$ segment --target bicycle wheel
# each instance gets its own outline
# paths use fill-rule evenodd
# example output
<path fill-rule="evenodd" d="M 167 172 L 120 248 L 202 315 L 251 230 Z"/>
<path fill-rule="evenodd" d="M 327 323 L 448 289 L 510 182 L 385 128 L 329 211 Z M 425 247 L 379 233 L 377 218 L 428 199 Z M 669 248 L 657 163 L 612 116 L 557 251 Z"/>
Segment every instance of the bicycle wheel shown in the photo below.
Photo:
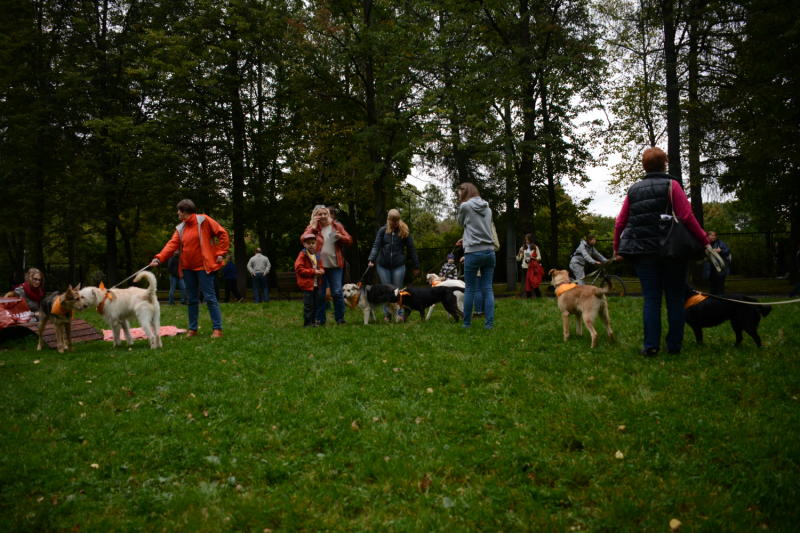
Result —
<path fill-rule="evenodd" d="M 608 296 L 623 297 L 626 293 L 626 287 L 623 279 L 616 275 L 607 274 L 605 277 L 601 276 L 596 277 L 592 282 L 593 285 L 600 287 L 609 286 Z"/>

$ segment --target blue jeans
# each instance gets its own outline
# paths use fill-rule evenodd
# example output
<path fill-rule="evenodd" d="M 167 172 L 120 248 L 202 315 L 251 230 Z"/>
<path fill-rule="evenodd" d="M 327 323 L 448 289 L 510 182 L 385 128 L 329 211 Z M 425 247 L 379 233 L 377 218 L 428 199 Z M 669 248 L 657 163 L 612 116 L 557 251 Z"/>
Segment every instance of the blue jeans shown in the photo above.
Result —
<path fill-rule="evenodd" d="M 464 327 L 471 327 L 473 308 L 478 292 L 482 297 L 485 315 L 485 328 L 489 329 L 493 328 L 495 307 L 492 283 L 496 261 L 495 252 L 491 250 L 465 253 L 464 270 L 465 289 L 464 304 Z"/>
<path fill-rule="evenodd" d="M 382 284 L 387 284 L 392 285 L 397 288 L 402 288 L 404 281 L 406 269 L 405 264 L 395 268 L 387 268 L 376 264 L 376 269 L 380 280 Z M 383 310 L 386 317 L 390 316 L 388 306 L 384 305 Z M 398 311 L 398 315 L 402 317 L 402 309 Z"/>
<path fill-rule="evenodd" d="M 174 295 L 176 288 L 180 290 L 183 304 L 187 303 L 187 297 L 186 293 L 185 286 L 183 279 L 179 277 L 170 275 L 170 287 L 168 297 L 168 303 L 171 305 L 175 303 Z"/>
<path fill-rule="evenodd" d="M 325 298 L 326 289 L 329 287 L 332 295 L 334 307 L 334 318 L 337 323 L 344 322 L 345 306 L 342 289 L 343 273 L 343 268 L 330 268 L 326 267 L 324 276 L 321 278 L 322 282 L 319 288 L 316 315 L 316 319 L 319 324 L 324 324 L 326 321 Z"/>
<path fill-rule="evenodd" d="M 253 297 L 255 303 L 265 302 L 265 303 L 269 301 L 269 292 L 268 279 L 264 273 L 258 273 L 254 275 L 252 284 L 253 288 Z"/>
<path fill-rule="evenodd" d="M 197 331 L 198 327 L 199 303 L 199 293 L 202 292 L 204 300 L 207 305 L 212 323 L 212 329 L 222 329 L 222 318 L 216 293 L 214 280 L 217 273 L 207 273 L 203 270 L 183 270 L 183 274 L 186 291 L 188 299 L 188 318 L 189 320 L 188 329 Z"/>
<path fill-rule="evenodd" d="M 667 349 L 671 352 L 677 352 L 681 350 L 684 333 L 685 317 L 684 305 L 686 297 L 688 266 L 686 261 L 668 260 L 655 255 L 645 255 L 637 257 L 634 261 L 634 266 L 642 287 L 643 303 L 644 349 L 659 349 L 661 334 L 661 309 L 662 293 L 666 302 L 667 312 L 668 332 L 666 338 Z"/>

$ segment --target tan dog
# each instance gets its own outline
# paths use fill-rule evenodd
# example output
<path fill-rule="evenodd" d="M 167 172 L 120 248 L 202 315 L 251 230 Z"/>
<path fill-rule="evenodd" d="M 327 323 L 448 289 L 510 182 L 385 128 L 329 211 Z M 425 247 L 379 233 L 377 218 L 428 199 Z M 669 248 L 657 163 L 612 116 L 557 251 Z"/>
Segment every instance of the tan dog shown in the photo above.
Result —
<path fill-rule="evenodd" d="M 71 335 L 71 322 L 74 311 L 82 308 L 80 289 L 80 284 L 73 288 L 70 284 L 66 291 L 60 294 L 56 292 L 50 294 L 43 299 L 39 311 L 38 343 L 37 351 L 41 350 L 44 344 L 43 333 L 48 322 L 53 322 L 58 353 L 62 353 L 66 350 L 72 350 Z"/>
<path fill-rule="evenodd" d="M 156 296 L 156 278 L 151 272 L 142 271 L 134 279 L 134 283 L 145 277 L 148 282 L 148 288 L 132 287 L 108 290 L 101 287 L 86 287 L 80 290 L 84 308 L 95 307 L 104 319 L 112 328 L 115 348 L 121 344 L 120 333 L 124 330 L 128 347 L 132 346 L 133 342 L 130 331 L 130 320 L 136 316 L 148 339 L 151 349 L 163 347 L 160 335 L 160 305 Z"/>
<path fill-rule="evenodd" d="M 576 333 L 582 336 L 582 319 L 591 335 L 591 348 L 596 347 L 598 335 L 594 324 L 599 315 L 606 325 L 606 330 L 610 340 L 614 339 L 610 323 L 610 319 L 606 295 L 608 291 L 608 287 L 599 288 L 594 286 L 580 285 L 571 282 L 568 271 L 551 269 L 549 273 L 551 280 L 551 285 L 555 287 L 558 307 L 562 316 L 563 335 L 565 343 L 569 338 L 569 315 L 576 315 L 577 320 Z"/>

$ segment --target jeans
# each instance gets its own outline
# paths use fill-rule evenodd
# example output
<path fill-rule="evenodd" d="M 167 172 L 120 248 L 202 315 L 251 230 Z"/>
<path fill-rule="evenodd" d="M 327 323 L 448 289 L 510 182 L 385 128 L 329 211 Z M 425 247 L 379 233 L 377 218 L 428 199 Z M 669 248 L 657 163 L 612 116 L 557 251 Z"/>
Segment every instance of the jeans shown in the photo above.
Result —
<path fill-rule="evenodd" d="M 334 307 L 334 318 L 337 323 L 344 322 L 345 306 L 342 289 L 343 273 L 343 268 L 330 268 L 326 267 L 324 276 L 321 277 L 322 282 L 319 288 L 318 295 L 318 302 L 316 312 L 317 322 L 322 325 L 326 322 L 325 299 L 326 290 L 329 286 L 332 295 Z"/>
<path fill-rule="evenodd" d="M 317 303 L 318 298 L 317 291 L 313 290 L 308 291 L 303 291 L 303 308 L 304 326 L 313 326 L 315 323 L 315 318 L 318 301 Z"/>
<path fill-rule="evenodd" d="M 471 327 L 473 308 L 477 294 L 480 293 L 483 301 L 485 316 L 485 329 L 493 328 L 495 305 L 492 283 L 496 261 L 495 252 L 491 250 L 465 253 L 464 270 L 465 289 L 464 304 L 464 327 Z M 477 276 L 480 271 L 480 278 Z"/>
<path fill-rule="evenodd" d="M 257 303 L 263 302 L 265 303 L 269 301 L 269 292 L 268 279 L 264 273 L 258 273 L 254 275 L 252 284 L 253 288 L 253 294 L 254 302 Z"/>
<path fill-rule="evenodd" d="M 671 352 L 679 352 L 681 348 L 684 334 L 685 316 L 684 306 L 686 295 L 688 268 L 687 262 L 683 260 L 668 260 L 655 255 L 645 255 L 637 257 L 634 261 L 635 270 L 641 283 L 643 298 L 644 349 L 659 349 L 661 334 L 661 305 L 662 293 L 666 302 L 667 312 L 668 332 L 666 338 L 667 349 Z"/>
<path fill-rule="evenodd" d="M 376 264 L 376 269 L 381 283 L 392 285 L 397 288 L 402 288 L 405 276 L 406 269 L 405 264 L 395 268 L 387 268 Z M 383 310 L 386 317 L 390 316 L 388 306 L 384 305 Z M 402 317 L 402 309 L 398 311 L 398 315 Z"/>
<path fill-rule="evenodd" d="M 168 304 L 173 305 L 175 301 L 174 297 L 176 288 L 181 291 L 182 303 L 187 304 L 187 297 L 186 293 L 185 286 L 183 279 L 179 277 L 170 275 L 170 285 L 168 299 Z"/>
<path fill-rule="evenodd" d="M 215 288 L 215 283 L 216 273 L 207 273 L 203 270 L 184 270 L 183 273 L 185 286 L 188 299 L 188 329 L 197 331 L 198 327 L 199 303 L 199 293 L 202 292 L 204 300 L 207 305 L 212 323 L 212 329 L 222 329 L 222 318 Z"/>

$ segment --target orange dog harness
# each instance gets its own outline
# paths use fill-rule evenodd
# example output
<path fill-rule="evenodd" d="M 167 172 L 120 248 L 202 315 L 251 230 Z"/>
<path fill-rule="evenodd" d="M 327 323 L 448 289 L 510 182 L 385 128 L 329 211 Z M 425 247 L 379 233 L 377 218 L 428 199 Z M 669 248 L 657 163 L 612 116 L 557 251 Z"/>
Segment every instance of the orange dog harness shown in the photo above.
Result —
<path fill-rule="evenodd" d="M 62 301 L 62 295 L 58 295 L 54 300 L 51 308 L 51 314 L 61 316 L 66 316 L 67 312 L 63 309 L 61 305 Z M 74 316 L 74 311 L 72 311 L 71 316 L 75 317 Z"/>
<path fill-rule="evenodd" d="M 699 294 L 695 294 L 688 298 L 685 303 L 684 308 L 687 309 L 691 307 L 700 303 L 708 298 L 708 295 Z"/>
<path fill-rule="evenodd" d="M 560 297 L 562 294 L 578 286 L 577 283 L 566 283 L 559 285 L 555 290 L 556 297 Z"/>

